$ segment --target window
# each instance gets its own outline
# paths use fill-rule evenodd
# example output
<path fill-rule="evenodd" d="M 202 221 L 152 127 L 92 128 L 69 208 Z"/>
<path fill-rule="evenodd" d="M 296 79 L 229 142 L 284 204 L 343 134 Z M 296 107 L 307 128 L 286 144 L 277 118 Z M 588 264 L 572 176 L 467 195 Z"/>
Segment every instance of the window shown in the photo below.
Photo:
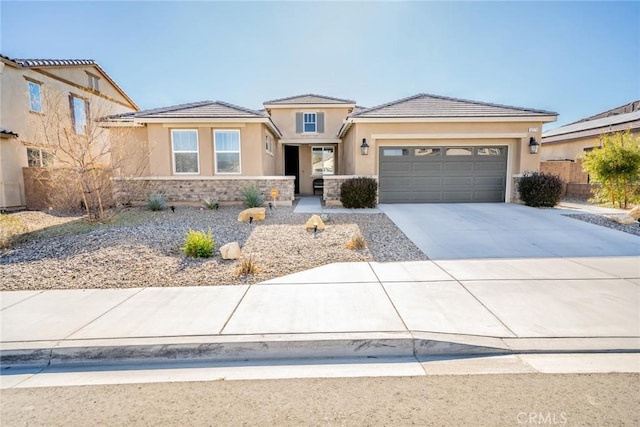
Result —
<path fill-rule="evenodd" d="M 478 147 L 477 150 L 477 155 L 482 156 L 502 156 L 504 153 L 504 148 L 500 147 Z"/>
<path fill-rule="evenodd" d="M 74 95 L 70 95 L 70 105 L 71 113 L 72 125 L 76 134 L 82 135 L 86 134 L 87 119 L 88 113 L 88 103 L 83 99 Z"/>
<path fill-rule="evenodd" d="M 199 168 L 198 139 L 197 130 L 171 130 L 172 142 L 172 146 L 174 165 L 174 174 L 199 174 Z"/>
<path fill-rule="evenodd" d="M 335 169 L 334 154 L 334 147 L 312 147 L 312 175 L 330 175 L 334 174 Z"/>
<path fill-rule="evenodd" d="M 28 166 L 31 167 L 49 167 L 53 165 L 53 155 L 46 151 L 36 148 L 27 148 Z"/>
<path fill-rule="evenodd" d="M 273 155 L 273 141 L 272 137 L 268 134 L 266 134 L 265 137 L 265 151 L 269 154 Z"/>
<path fill-rule="evenodd" d="M 414 155 L 417 156 L 438 156 L 442 153 L 440 148 L 418 148 L 414 150 Z"/>
<path fill-rule="evenodd" d="M 304 133 L 313 133 L 317 132 L 317 118 L 316 113 L 304 113 L 303 116 L 303 127 Z"/>
<path fill-rule="evenodd" d="M 95 75 L 88 73 L 88 87 L 93 90 L 97 92 L 99 91 L 99 77 Z"/>
<path fill-rule="evenodd" d="M 388 157 L 404 156 L 408 156 L 409 154 L 409 150 L 407 149 L 397 148 L 384 148 L 382 151 L 383 156 Z"/>
<path fill-rule="evenodd" d="M 214 130 L 215 169 L 216 173 L 225 174 L 241 174 L 240 139 L 240 130 Z"/>
<path fill-rule="evenodd" d="M 37 83 L 29 81 L 28 84 L 29 95 L 30 107 L 30 111 L 35 112 L 42 112 L 41 95 L 41 85 Z"/>
<path fill-rule="evenodd" d="M 453 147 L 449 148 L 446 148 L 445 153 L 448 156 L 472 156 L 473 154 L 473 148 L 465 147 Z"/>

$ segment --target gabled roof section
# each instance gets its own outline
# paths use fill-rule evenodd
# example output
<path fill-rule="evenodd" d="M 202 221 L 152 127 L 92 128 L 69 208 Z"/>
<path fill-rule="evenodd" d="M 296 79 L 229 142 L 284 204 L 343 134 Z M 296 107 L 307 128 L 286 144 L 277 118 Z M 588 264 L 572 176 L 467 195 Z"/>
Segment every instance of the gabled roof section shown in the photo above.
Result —
<path fill-rule="evenodd" d="M 488 103 L 421 93 L 413 96 L 401 99 L 353 113 L 350 117 L 357 118 L 396 118 L 463 117 L 491 117 L 558 116 L 555 112 Z"/>
<path fill-rule="evenodd" d="M 141 123 L 169 121 L 179 121 L 184 122 L 192 119 L 195 121 L 219 120 L 232 119 L 235 121 L 242 121 L 243 118 L 248 121 L 261 122 L 266 123 L 274 131 L 277 136 L 281 137 L 283 135 L 273 122 L 268 114 L 263 111 L 257 111 L 220 101 L 213 101 L 208 100 L 196 102 L 176 105 L 171 106 L 112 115 L 105 118 L 106 122 L 134 123 L 141 124 Z"/>
<path fill-rule="evenodd" d="M 22 68 L 35 68 L 33 69 L 52 67 L 84 67 L 91 66 L 95 67 L 114 88 L 129 102 L 134 109 L 138 109 L 138 107 L 135 103 L 117 83 L 92 59 L 24 59 L 10 58 L 4 55 L 0 54 L 0 58 L 13 65 Z"/>
<path fill-rule="evenodd" d="M 598 135 L 611 132 L 623 131 L 628 129 L 635 130 L 640 130 L 640 110 L 628 113 L 620 114 L 584 121 L 580 121 L 543 132 L 542 137 L 542 143 L 549 143 L 567 140 Z"/>
<path fill-rule="evenodd" d="M 316 104 L 339 104 L 355 104 L 356 101 L 344 99 L 320 95 L 314 94 L 304 94 L 295 96 L 277 99 L 263 102 L 263 105 L 293 105 Z"/>
<path fill-rule="evenodd" d="M 133 115 L 137 118 L 265 118 L 267 116 L 257 111 L 235 105 L 220 101 L 201 101 L 187 104 L 182 104 L 166 107 L 140 111 Z"/>

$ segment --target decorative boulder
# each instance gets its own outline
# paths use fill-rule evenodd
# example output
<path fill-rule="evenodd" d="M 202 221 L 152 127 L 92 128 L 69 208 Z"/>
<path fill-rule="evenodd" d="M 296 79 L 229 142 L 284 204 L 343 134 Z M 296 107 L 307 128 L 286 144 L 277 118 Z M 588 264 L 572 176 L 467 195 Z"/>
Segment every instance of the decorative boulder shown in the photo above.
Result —
<path fill-rule="evenodd" d="M 633 218 L 637 221 L 640 219 L 640 206 L 636 206 L 628 212 L 628 215 Z"/>
<path fill-rule="evenodd" d="M 228 260 L 230 259 L 233 260 L 240 258 L 241 254 L 241 250 L 239 244 L 236 242 L 232 242 L 224 245 L 220 248 L 220 252 L 223 259 Z"/>
<path fill-rule="evenodd" d="M 613 215 L 607 215 L 609 218 L 622 225 L 630 225 L 635 223 L 636 221 L 634 218 L 627 214 L 615 214 Z"/>
<path fill-rule="evenodd" d="M 253 221 L 264 221 L 266 214 L 266 208 L 262 207 L 257 208 L 251 208 L 241 211 L 238 216 L 238 222 L 244 222 L 248 223 L 250 221 L 250 217 L 253 217 Z"/>
<path fill-rule="evenodd" d="M 315 214 L 311 216 L 311 218 L 305 223 L 305 227 L 308 231 L 310 229 L 314 229 L 314 226 L 317 225 L 317 229 L 320 230 L 324 230 L 325 226 L 323 220 L 317 215 Z"/>

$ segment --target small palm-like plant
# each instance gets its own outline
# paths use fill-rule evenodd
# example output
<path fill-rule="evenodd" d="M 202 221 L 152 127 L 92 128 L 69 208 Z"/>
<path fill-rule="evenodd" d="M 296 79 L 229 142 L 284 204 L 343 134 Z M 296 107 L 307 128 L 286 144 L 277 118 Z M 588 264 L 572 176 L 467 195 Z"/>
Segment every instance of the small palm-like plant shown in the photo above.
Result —
<path fill-rule="evenodd" d="M 203 201 L 204 208 L 205 207 L 210 210 L 217 210 L 219 206 L 219 202 L 218 202 L 217 198 L 213 197 L 210 198 Z"/>
<path fill-rule="evenodd" d="M 165 199 L 163 195 L 159 193 L 154 193 L 147 197 L 147 206 L 150 210 L 155 211 L 159 211 L 164 209 L 166 205 L 166 203 Z"/>
<path fill-rule="evenodd" d="M 264 198 L 257 187 L 253 184 L 240 191 L 241 197 L 243 201 L 244 206 L 248 208 L 261 207 L 264 203 Z"/>

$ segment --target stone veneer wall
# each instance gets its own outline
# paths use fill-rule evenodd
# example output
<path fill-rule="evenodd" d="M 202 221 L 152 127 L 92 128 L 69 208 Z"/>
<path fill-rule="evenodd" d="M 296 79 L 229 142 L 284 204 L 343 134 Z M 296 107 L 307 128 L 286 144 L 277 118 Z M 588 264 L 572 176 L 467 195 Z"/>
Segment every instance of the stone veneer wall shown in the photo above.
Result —
<path fill-rule="evenodd" d="M 323 199 L 327 205 L 332 206 L 342 206 L 340 199 L 340 188 L 343 182 L 353 178 L 364 177 L 372 178 L 377 180 L 377 176 L 365 175 L 323 175 L 324 181 L 324 186 Z"/>
<path fill-rule="evenodd" d="M 215 197 L 221 204 L 238 204 L 242 203 L 240 191 L 253 184 L 257 187 L 264 196 L 266 201 L 271 201 L 271 189 L 277 189 L 279 194 L 276 200 L 276 205 L 285 206 L 291 206 L 294 199 L 294 177 L 284 176 L 275 176 L 253 177 L 249 176 L 225 177 L 217 176 L 213 177 L 168 177 L 114 178 L 114 192 L 119 203 L 139 203 L 144 201 L 148 195 L 155 192 L 162 193 L 165 197 L 167 202 L 200 205 L 202 201 Z"/>

